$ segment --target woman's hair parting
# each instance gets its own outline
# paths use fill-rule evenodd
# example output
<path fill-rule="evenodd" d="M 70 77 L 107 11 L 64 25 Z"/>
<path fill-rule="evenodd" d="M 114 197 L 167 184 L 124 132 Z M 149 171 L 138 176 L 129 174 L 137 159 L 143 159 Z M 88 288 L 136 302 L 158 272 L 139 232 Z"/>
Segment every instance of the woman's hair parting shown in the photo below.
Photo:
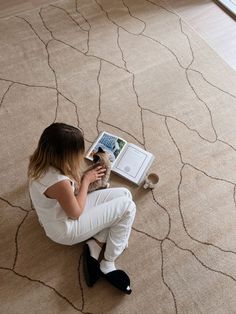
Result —
<path fill-rule="evenodd" d="M 50 166 L 51 166 L 57 169 L 63 174 L 68 176 L 80 182 L 80 168 L 79 166 L 83 159 L 84 149 L 85 151 L 84 138 L 82 132 L 77 128 L 73 126 L 63 123 L 53 123 L 46 128 L 43 132 L 39 140 L 38 146 L 33 154 L 30 158 L 30 161 L 28 169 L 28 175 L 29 179 L 37 179 L 44 175 Z"/>

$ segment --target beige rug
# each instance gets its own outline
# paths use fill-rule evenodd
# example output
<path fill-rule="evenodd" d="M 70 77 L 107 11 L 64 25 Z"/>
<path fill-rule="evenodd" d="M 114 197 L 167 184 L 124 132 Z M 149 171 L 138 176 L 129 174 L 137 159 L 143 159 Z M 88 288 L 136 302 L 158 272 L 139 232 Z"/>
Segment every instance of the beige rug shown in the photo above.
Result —
<path fill-rule="evenodd" d="M 0 241 L 0 313 L 113 313 L 117 314 L 134 313 L 217 313 L 221 314 L 236 313 L 236 78 L 235 74 L 180 17 L 163 2 L 156 0 L 66 0 L 15 16 L 0 20 L 0 164 L 1 178 L 0 201 L 1 216 Z M 102 129 L 110 131 L 153 152 L 156 158 L 152 168 L 161 177 L 158 186 L 153 192 L 146 192 L 113 175 L 111 186 L 129 186 L 134 196 L 138 210 L 128 248 L 117 262 L 118 267 L 125 269 L 131 275 L 133 292 L 131 296 L 124 296 L 102 279 L 92 288 L 87 288 L 83 277 L 81 260 L 82 244 L 69 247 L 55 244 L 47 238 L 39 224 L 28 195 L 26 173 L 29 155 L 33 152 L 42 130 L 53 121 L 61 121 L 79 126 L 83 129 L 88 147 Z"/>

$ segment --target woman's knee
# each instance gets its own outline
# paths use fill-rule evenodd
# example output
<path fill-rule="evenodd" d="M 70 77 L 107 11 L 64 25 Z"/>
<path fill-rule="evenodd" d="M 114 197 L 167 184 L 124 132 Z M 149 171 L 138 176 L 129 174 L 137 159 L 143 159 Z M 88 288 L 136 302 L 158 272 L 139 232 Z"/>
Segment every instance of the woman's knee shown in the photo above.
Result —
<path fill-rule="evenodd" d="M 133 200 L 130 200 L 130 202 L 129 209 L 133 216 L 135 216 L 136 212 L 136 205 Z"/>
<path fill-rule="evenodd" d="M 129 216 L 133 216 L 134 217 L 136 213 L 136 205 L 133 200 L 126 196 L 124 197 L 125 203 L 125 211 Z"/>
<path fill-rule="evenodd" d="M 130 191 L 126 188 L 122 188 L 122 191 L 123 195 L 129 199 L 132 199 L 132 195 Z"/>
<path fill-rule="evenodd" d="M 134 215 L 136 211 L 136 206 L 132 199 L 126 195 L 125 196 L 121 196 L 121 197 L 116 199 L 117 205 L 117 211 L 119 211 L 123 216 L 126 213 L 132 213 L 130 214 Z"/>
<path fill-rule="evenodd" d="M 113 199 L 124 197 L 129 198 L 127 199 L 132 199 L 132 195 L 130 191 L 126 188 L 122 187 L 117 187 L 115 188 L 111 188 L 110 191 L 110 198 Z"/>

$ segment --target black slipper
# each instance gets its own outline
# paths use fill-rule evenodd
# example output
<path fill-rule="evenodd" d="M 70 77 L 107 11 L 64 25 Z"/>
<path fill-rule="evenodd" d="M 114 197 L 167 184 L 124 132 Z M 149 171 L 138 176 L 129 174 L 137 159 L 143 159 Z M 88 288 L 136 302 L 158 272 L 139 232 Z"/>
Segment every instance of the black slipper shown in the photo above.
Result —
<path fill-rule="evenodd" d="M 98 279 L 100 274 L 100 268 L 98 260 L 97 260 L 90 255 L 90 250 L 88 244 L 85 244 L 84 248 L 83 261 L 83 265 L 84 273 L 86 284 L 91 288 Z"/>
<path fill-rule="evenodd" d="M 111 284 L 122 291 L 127 294 L 131 294 L 132 290 L 130 288 L 130 279 L 129 277 L 124 271 L 120 270 L 115 270 L 105 274 L 101 272 L 101 276 L 108 280 Z"/>

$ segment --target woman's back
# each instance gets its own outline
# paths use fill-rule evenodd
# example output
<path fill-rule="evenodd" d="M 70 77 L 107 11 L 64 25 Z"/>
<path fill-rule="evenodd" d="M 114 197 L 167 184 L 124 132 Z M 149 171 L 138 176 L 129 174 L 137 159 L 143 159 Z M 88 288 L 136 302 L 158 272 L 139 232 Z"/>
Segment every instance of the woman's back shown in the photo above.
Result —
<path fill-rule="evenodd" d="M 44 228 L 46 233 L 52 240 L 56 241 L 59 235 L 61 236 L 65 232 L 67 232 L 70 222 L 65 212 L 62 208 L 57 200 L 49 198 L 45 195 L 45 191 L 51 186 L 63 180 L 69 180 L 74 191 L 74 182 L 67 176 L 63 175 L 56 169 L 50 166 L 48 170 L 43 176 L 36 180 L 31 180 L 29 187 L 30 194 L 33 205 L 37 213 L 39 220 L 41 224 Z"/>

